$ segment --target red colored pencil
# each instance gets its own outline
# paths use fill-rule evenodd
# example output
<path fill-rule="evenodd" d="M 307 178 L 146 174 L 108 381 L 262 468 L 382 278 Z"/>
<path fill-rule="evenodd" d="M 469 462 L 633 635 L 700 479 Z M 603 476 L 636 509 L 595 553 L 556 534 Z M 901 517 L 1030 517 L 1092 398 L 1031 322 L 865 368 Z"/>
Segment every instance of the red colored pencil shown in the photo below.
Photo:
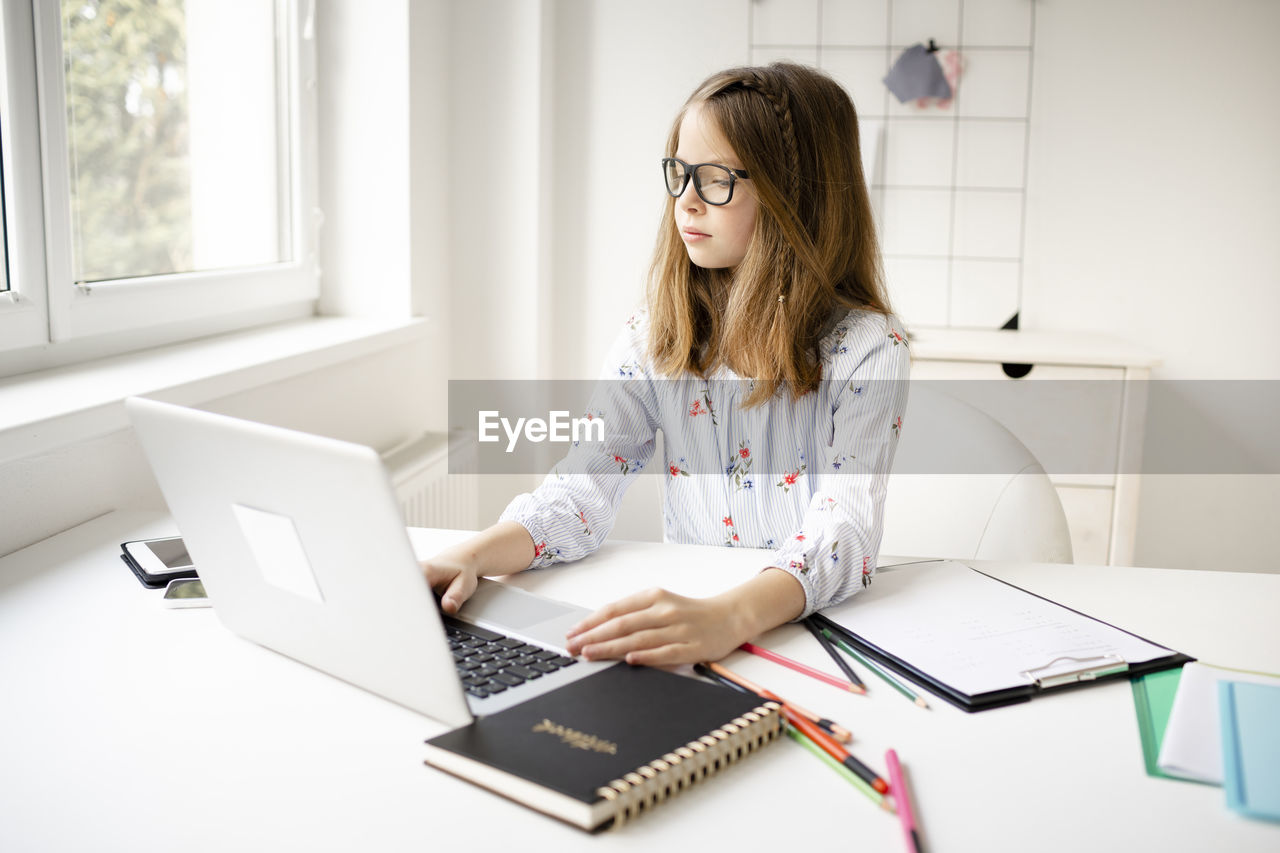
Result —
<path fill-rule="evenodd" d="M 858 694 L 866 694 L 865 687 L 837 677 L 811 667 L 767 649 L 755 645 L 751 643 L 742 643 L 739 648 L 744 651 L 751 653 L 841 689 Z"/>

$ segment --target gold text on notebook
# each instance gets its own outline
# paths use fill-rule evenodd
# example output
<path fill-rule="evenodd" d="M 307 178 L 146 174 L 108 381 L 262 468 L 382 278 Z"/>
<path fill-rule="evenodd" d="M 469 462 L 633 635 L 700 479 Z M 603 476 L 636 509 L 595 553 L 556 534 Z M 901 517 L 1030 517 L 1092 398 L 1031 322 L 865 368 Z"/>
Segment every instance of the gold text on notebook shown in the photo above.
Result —
<path fill-rule="evenodd" d="M 617 745 L 612 742 L 553 722 L 544 718 L 541 722 L 531 728 L 533 732 L 544 732 L 556 735 L 566 744 L 576 749 L 591 750 L 612 755 L 617 753 Z"/>

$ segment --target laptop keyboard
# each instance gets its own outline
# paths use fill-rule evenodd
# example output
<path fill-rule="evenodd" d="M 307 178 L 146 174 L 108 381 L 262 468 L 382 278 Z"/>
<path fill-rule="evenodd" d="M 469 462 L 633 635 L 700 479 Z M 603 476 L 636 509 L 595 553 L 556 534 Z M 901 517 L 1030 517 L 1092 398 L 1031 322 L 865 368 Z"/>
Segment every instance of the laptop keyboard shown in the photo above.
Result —
<path fill-rule="evenodd" d="M 444 616 L 446 632 L 457 670 L 467 694 L 480 698 L 496 694 L 572 665 L 577 661 L 557 652 Z"/>

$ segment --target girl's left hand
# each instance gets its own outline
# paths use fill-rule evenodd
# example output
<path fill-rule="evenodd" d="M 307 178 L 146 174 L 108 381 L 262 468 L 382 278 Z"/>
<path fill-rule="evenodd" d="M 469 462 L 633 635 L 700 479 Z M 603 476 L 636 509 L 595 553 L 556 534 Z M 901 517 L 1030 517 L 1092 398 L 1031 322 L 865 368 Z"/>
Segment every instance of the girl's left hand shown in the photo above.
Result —
<path fill-rule="evenodd" d="M 720 660 L 751 637 L 740 636 L 733 609 L 724 597 L 689 598 L 656 587 L 627 597 L 603 607 L 571 629 L 567 636 L 569 653 L 590 660 L 622 659 L 633 665 L 666 666 Z"/>

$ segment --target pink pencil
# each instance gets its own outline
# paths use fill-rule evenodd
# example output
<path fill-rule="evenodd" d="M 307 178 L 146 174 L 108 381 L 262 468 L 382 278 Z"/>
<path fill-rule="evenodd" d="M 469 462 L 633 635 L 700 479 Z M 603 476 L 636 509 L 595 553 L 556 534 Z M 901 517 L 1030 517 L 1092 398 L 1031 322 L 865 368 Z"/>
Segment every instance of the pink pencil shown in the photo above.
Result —
<path fill-rule="evenodd" d="M 913 810 L 908 795 L 900 764 L 896 752 L 890 748 L 885 754 L 890 784 L 890 792 L 893 797 L 909 853 L 922 853 Z"/>
<path fill-rule="evenodd" d="M 844 690 L 858 694 L 865 694 L 865 687 L 855 685 L 848 681 L 813 668 L 772 651 L 755 645 L 751 643 L 742 643 L 739 648 L 744 651 L 751 653 Z"/>

